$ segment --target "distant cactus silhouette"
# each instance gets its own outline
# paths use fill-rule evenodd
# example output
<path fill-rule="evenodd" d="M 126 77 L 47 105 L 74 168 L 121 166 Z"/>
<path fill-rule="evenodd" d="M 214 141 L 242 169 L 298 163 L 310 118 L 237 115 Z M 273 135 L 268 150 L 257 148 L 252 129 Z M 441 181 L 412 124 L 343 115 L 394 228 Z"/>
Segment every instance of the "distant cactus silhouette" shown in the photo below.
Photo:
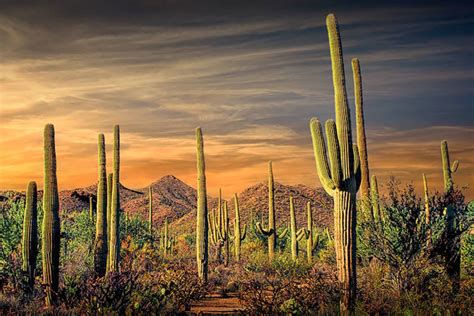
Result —
<path fill-rule="evenodd" d="M 167 218 L 165 218 L 164 226 L 160 240 L 160 245 L 163 252 L 163 256 L 166 257 L 172 252 L 172 246 L 174 241 L 172 236 L 171 238 L 170 234 L 169 227 Z"/>
<path fill-rule="evenodd" d="M 314 230 L 313 226 L 312 215 L 311 202 L 307 202 L 307 227 L 306 232 L 304 236 L 306 238 L 307 242 L 307 260 L 310 265 L 313 261 L 313 254 L 314 250 L 318 247 L 319 243 L 319 234 Z"/>
<path fill-rule="evenodd" d="M 38 235 L 37 212 L 37 187 L 36 182 L 32 181 L 28 185 L 26 193 L 26 200 L 23 223 L 22 248 L 22 269 L 28 276 L 28 284 L 29 286 L 28 291 L 32 291 L 34 286 L 35 278 L 36 261 L 38 252 Z"/>
<path fill-rule="evenodd" d="M 338 277 L 341 289 L 340 311 L 342 315 L 353 312 L 355 307 L 356 288 L 356 194 L 361 182 L 359 155 L 357 146 L 352 144 L 351 124 L 345 84 L 345 76 L 341 42 L 337 20 L 333 14 L 329 14 L 326 20 L 330 46 L 334 89 L 336 122 L 330 119 L 326 123 L 326 130 L 329 153 L 329 161 L 327 155 L 326 147 L 320 122 L 317 118 L 311 119 L 310 125 L 318 174 L 324 189 L 334 198 L 334 235 L 336 255 L 336 260 L 338 268 Z"/>
<path fill-rule="evenodd" d="M 207 215 L 208 211 L 207 204 L 207 195 L 206 184 L 205 169 L 204 146 L 202 132 L 201 128 L 197 127 L 196 130 L 197 156 L 197 207 L 196 248 L 198 276 L 202 282 L 207 283 L 208 277 L 208 228 Z"/>
<path fill-rule="evenodd" d="M 45 287 L 45 294 L 46 305 L 50 306 L 54 304 L 56 300 L 58 290 L 59 274 L 60 238 L 59 200 L 56 172 L 56 159 L 54 126 L 51 124 L 46 124 L 44 132 L 44 181 L 43 204 L 42 243 L 42 254 L 43 284 Z"/>
<path fill-rule="evenodd" d="M 101 277 L 105 275 L 107 261 L 108 247 L 107 243 L 108 239 L 107 234 L 108 227 L 107 218 L 107 183 L 106 164 L 105 141 L 104 134 L 99 134 L 98 139 L 98 175 L 97 198 L 96 215 L 97 213 L 96 222 L 96 231 L 94 253 L 94 269 L 96 274 Z"/>
<path fill-rule="evenodd" d="M 308 236 L 308 232 L 305 228 L 301 228 L 301 229 L 297 231 L 297 226 L 295 212 L 294 207 L 293 198 L 291 195 L 289 199 L 290 211 L 290 225 L 291 247 L 292 260 L 297 262 L 299 250 L 298 243 L 303 237 L 307 238 Z"/>
<path fill-rule="evenodd" d="M 262 226 L 262 223 L 258 222 L 256 224 L 257 231 L 261 234 L 268 237 L 268 255 L 269 261 L 273 261 L 276 247 L 276 242 L 277 238 L 283 238 L 287 233 L 287 228 L 279 235 L 277 235 L 275 224 L 275 212 L 274 189 L 274 181 L 272 165 L 272 161 L 269 161 L 268 166 L 268 192 L 269 210 L 268 225 L 268 229 L 264 229 Z"/>
<path fill-rule="evenodd" d="M 113 176 L 112 187 L 110 225 L 109 258 L 109 271 L 114 272 L 119 272 L 120 248 L 120 129 L 118 125 L 114 127 L 113 170 Z"/>

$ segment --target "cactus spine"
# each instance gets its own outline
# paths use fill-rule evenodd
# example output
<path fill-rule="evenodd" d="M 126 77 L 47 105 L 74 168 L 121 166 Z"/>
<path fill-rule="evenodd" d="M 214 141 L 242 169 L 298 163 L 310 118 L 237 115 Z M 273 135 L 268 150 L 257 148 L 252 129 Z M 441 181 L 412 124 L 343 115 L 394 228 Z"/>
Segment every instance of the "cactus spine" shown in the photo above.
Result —
<path fill-rule="evenodd" d="M 120 178 L 120 130 L 119 125 L 114 126 L 113 167 L 112 192 L 111 200 L 110 221 L 111 228 L 110 226 L 109 252 L 109 271 L 115 272 L 119 272 L 120 248 Z"/>
<path fill-rule="evenodd" d="M 318 247 L 319 241 L 319 235 L 313 228 L 311 202 L 307 202 L 307 231 L 306 235 L 307 243 L 307 260 L 310 265 L 313 261 L 313 254 L 314 250 Z"/>
<path fill-rule="evenodd" d="M 55 302 L 58 289 L 59 273 L 60 236 L 59 201 L 56 168 L 55 135 L 53 124 L 46 124 L 44 132 L 44 182 L 43 205 L 42 240 L 42 255 L 43 283 L 45 287 L 46 301 L 46 306 L 51 306 Z"/>
<path fill-rule="evenodd" d="M 105 141 L 104 134 L 99 134 L 98 139 L 98 175 L 97 198 L 97 202 L 96 211 L 97 215 L 96 220 L 96 230 L 94 254 L 94 265 L 95 273 L 101 277 L 105 275 L 107 262 L 107 243 L 108 239 L 107 234 L 108 227 L 107 218 L 107 183 L 106 164 Z"/>
<path fill-rule="evenodd" d="M 152 191 L 152 187 L 150 186 L 148 191 L 149 199 L 149 212 L 148 216 L 149 224 L 149 232 L 151 238 L 153 235 L 153 208 Z"/>
<path fill-rule="evenodd" d="M 460 243 L 459 238 L 456 238 L 459 228 L 455 218 L 456 216 L 454 206 L 450 205 L 446 209 L 446 217 L 447 237 L 450 244 L 445 254 L 445 264 L 447 273 L 453 284 L 453 290 L 455 294 L 459 291 L 460 273 Z M 445 194 L 450 195 L 454 190 L 454 181 L 451 175 L 457 171 L 459 164 L 458 160 L 455 160 L 451 166 L 447 140 L 443 140 L 441 143 L 441 152 Z"/>
<path fill-rule="evenodd" d="M 269 216 L 268 229 L 264 229 L 259 221 L 256 223 L 257 231 L 263 235 L 268 237 L 268 255 L 269 261 L 273 261 L 276 247 L 276 242 L 277 238 L 283 238 L 287 232 L 286 228 L 281 234 L 277 236 L 275 225 L 275 216 L 274 187 L 274 180 L 272 166 L 272 161 L 269 161 L 268 166 L 268 192 L 269 212 Z"/>
<path fill-rule="evenodd" d="M 198 275 L 202 282 L 207 283 L 208 277 L 208 228 L 207 215 L 208 211 L 207 206 L 207 198 L 206 185 L 205 168 L 204 149 L 203 138 L 201 128 L 197 127 L 196 130 L 197 156 L 197 217 L 196 240 L 196 252 Z"/>
<path fill-rule="evenodd" d="M 37 211 L 37 187 L 36 182 L 32 181 L 28 185 L 26 193 L 26 201 L 23 224 L 22 247 L 22 270 L 27 274 L 28 278 L 29 291 L 32 291 L 34 286 L 34 280 L 36 264 L 38 240 Z"/>
<path fill-rule="evenodd" d="M 238 199 L 237 194 L 234 194 L 234 206 L 235 210 L 234 229 L 234 237 L 233 235 L 234 245 L 235 259 L 238 263 L 239 262 L 241 258 L 241 242 L 245 239 L 246 235 L 246 226 L 244 223 L 243 231 L 241 231 L 240 224 L 240 213 Z"/>
<path fill-rule="evenodd" d="M 333 14 L 329 14 L 326 19 L 330 46 L 335 98 L 335 106 L 336 122 L 329 119 L 326 123 L 326 132 L 328 141 L 329 157 L 328 161 L 325 142 L 323 136 L 321 124 L 317 118 L 312 118 L 310 124 L 313 142 L 315 158 L 319 177 L 324 188 L 334 198 L 334 227 L 336 258 L 338 269 L 338 277 L 341 289 L 340 310 L 343 315 L 354 311 L 356 291 L 356 194 L 360 184 L 360 166 L 357 146 L 352 144 L 350 116 L 346 92 L 342 50 L 339 30 L 336 18 Z"/>

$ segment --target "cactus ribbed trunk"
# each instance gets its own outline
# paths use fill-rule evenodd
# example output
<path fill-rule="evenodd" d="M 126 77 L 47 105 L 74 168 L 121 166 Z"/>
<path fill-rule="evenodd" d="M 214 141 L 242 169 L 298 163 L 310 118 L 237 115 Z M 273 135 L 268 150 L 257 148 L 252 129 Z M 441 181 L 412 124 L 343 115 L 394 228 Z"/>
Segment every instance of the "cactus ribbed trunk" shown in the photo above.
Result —
<path fill-rule="evenodd" d="M 94 254 L 94 269 L 96 274 L 101 277 L 105 275 L 106 271 L 108 248 L 107 241 L 108 243 L 108 236 L 107 211 L 107 185 L 106 162 L 105 139 L 103 134 L 99 134 L 98 139 L 98 176 L 97 199 L 96 214 L 97 212 L 96 223 L 96 230 Z"/>
<path fill-rule="evenodd" d="M 42 254 L 43 284 L 45 287 L 45 293 L 46 305 L 50 306 L 54 304 L 56 300 L 58 290 L 59 274 L 60 238 L 59 200 L 56 170 L 55 133 L 53 124 L 46 124 L 44 132 L 44 181 L 43 204 L 42 241 Z"/>
<path fill-rule="evenodd" d="M 149 212 L 148 216 L 149 226 L 149 231 L 150 237 L 153 236 L 153 212 L 152 187 L 150 186 L 148 191 L 149 199 Z"/>
<path fill-rule="evenodd" d="M 38 251 L 37 247 L 38 243 L 37 208 L 37 187 L 36 182 L 32 181 L 28 184 L 26 195 L 26 200 L 23 224 L 22 247 L 22 269 L 28 276 L 28 291 L 32 292 L 34 285 L 35 277 L 36 260 Z"/>
<path fill-rule="evenodd" d="M 118 124 L 114 128 L 113 165 L 113 174 L 112 187 L 110 224 L 109 257 L 109 271 L 114 272 L 119 272 L 120 248 L 120 178 L 120 130 Z"/>
<path fill-rule="evenodd" d="M 198 275 L 202 282 L 207 283 L 208 277 L 208 228 L 207 215 L 208 211 L 207 206 L 207 194 L 206 187 L 205 166 L 204 149 L 203 138 L 201 128 L 197 128 L 196 131 L 197 153 L 197 211 L 196 244 L 196 252 Z"/>
<path fill-rule="evenodd" d="M 296 220 L 294 208 L 293 198 L 291 195 L 289 200 L 290 206 L 290 221 L 291 243 L 291 247 L 292 261 L 296 261 L 298 257 L 298 246 L 297 233 Z"/>
<path fill-rule="evenodd" d="M 224 241 L 224 248 L 225 252 L 224 261 L 224 265 L 227 267 L 229 263 L 230 259 L 229 235 L 229 221 L 227 203 L 225 200 L 223 207 L 223 217 L 222 219 L 223 229 L 222 233 Z"/>
<path fill-rule="evenodd" d="M 268 230 L 273 232 L 268 237 L 268 257 L 271 262 L 274 259 L 276 244 L 277 233 L 275 227 L 275 212 L 274 189 L 274 179 L 272 165 L 271 160 L 268 164 L 268 200 L 269 214 L 268 221 L 269 219 L 268 226 Z"/>
<path fill-rule="evenodd" d="M 333 14 L 329 14 L 326 20 L 329 38 L 335 99 L 335 109 L 336 121 L 330 119 L 326 123 L 326 133 L 328 142 L 329 160 L 328 160 L 325 142 L 323 136 L 321 124 L 317 118 L 313 118 L 310 123 L 318 175 L 324 188 L 334 198 L 334 227 L 336 258 L 338 269 L 338 277 L 341 291 L 340 306 L 341 314 L 354 313 L 356 292 L 356 194 L 361 182 L 359 154 L 357 146 L 352 144 L 350 114 L 347 99 L 342 49 L 338 24 L 336 18 Z"/>
<path fill-rule="evenodd" d="M 112 193 L 113 173 L 109 173 L 107 177 L 107 201 L 106 208 L 107 214 L 106 218 L 107 226 L 107 246 L 106 267 L 106 272 L 110 271 L 109 270 L 109 264 L 110 260 L 109 255 L 110 236 L 111 232 L 111 207 Z"/>

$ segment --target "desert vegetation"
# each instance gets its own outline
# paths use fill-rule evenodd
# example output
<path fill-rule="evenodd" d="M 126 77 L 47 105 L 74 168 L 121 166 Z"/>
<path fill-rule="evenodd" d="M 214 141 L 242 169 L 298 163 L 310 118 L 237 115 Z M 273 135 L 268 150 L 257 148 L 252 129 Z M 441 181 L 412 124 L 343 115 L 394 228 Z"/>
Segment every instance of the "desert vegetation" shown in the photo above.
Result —
<path fill-rule="evenodd" d="M 196 191 L 173 177 L 167 177 L 142 189 L 130 190 L 120 182 L 120 126 L 114 126 L 113 171 L 107 175 L 105 139 L 104 134 L 98 134 L 98 178 L 96 186 L 66 193 L 60 192 L 56 172 L 55 128 L 51 123 L 44 128 L 44 175 L 43 190 L 37 190 L 36 181 L 29 182 L 25 193 L 3 191 L 0 218 L 0 308 L 3 314 L 160 314 L 199 313 L 203 302 L 210 306 L 225 298 L 230 298 L 235 307 L 220 312 L 258 315 L 301 314 L 418 314 L 471 314 L 474 310 L 474 203 L 465 200 L 462 188 L 456 186 L 454 173 L 463 169 L 457 160 L 451 163 L 447 141 L 440 141 L 440 171 L 444 178 L 444 192 L 429 191 L 429 181 L 423 173 L 424 191 L 419 193 L 410 185 L 403 186 L 393 177 L 380 193 L 376 175 L 370 172 L 364 123 L 361 67 L 358 59 L 352 59 L 355 97 L 356 141 L 354 145 L 346 85 L 342 44 L 336 16 L 329 14 L 327 21 L 335 100 L 335 119 L 325 122 L 325 134 L 318 118 L 310 119 L 308 136 L 312 137 L 317 174 L 324 190 L 283 186 L 275 181 L 272 162 L 268 162 L 268 178 L 261 192 L 254 188 L 246 194 L 233 194 L 232 201 L 208 196 L 206 185 L 205 138 L 202 128 L 196 128 Z M 172 213 L 160 214 L 163 201 L 167 201 Z M 248 196 L 268 205 L 265 209 Z M 71 203 L 75 199 L 83 204 Z"/>

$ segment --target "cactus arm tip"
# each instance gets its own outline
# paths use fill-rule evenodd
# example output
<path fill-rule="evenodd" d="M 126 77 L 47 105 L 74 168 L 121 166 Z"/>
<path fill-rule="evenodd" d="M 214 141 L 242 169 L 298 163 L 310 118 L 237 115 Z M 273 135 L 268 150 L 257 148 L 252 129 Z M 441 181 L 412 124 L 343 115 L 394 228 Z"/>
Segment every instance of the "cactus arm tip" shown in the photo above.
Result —
<path fill-rule="evenodd" d="M 288 231 L 288 227 L 286 227 L 282 232 L 282 233 L 278 235 L 278 238 L 281 239 L 285 237 Z"/>
<path fill-rule="evenodd" d="M 452 165 L 451 170 L 452 173 L 455 173 L 457 170 L 459 166 L 459 161 L 457 160 L 455 160 Z"/>

